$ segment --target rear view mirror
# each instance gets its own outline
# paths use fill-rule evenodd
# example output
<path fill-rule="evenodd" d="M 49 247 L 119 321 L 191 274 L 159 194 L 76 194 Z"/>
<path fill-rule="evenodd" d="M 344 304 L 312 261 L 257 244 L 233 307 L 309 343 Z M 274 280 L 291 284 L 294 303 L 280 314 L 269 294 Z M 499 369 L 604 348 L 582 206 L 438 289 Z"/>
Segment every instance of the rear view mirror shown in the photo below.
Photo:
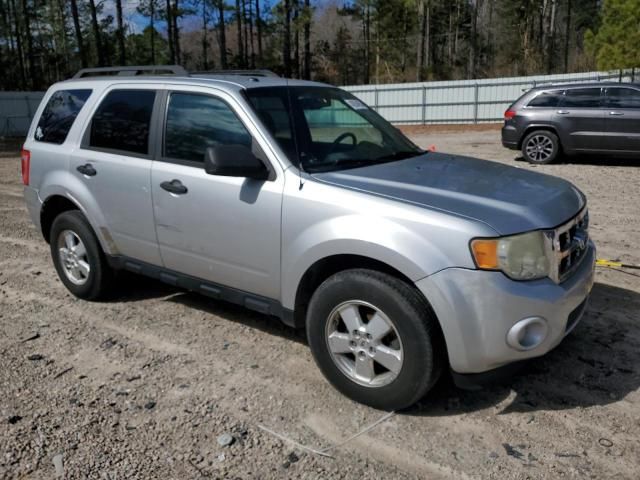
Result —
<path fill-rule="evenodd" d="M 257 158 L 249 148 L 243 145 L 218 145 L 218 146 L 206 148 L 204 166 L 207 174 L 215 175 L 250 178 L 260 180 L 266 180 L 269 176 L 269 172 L 261 160 Z"/>

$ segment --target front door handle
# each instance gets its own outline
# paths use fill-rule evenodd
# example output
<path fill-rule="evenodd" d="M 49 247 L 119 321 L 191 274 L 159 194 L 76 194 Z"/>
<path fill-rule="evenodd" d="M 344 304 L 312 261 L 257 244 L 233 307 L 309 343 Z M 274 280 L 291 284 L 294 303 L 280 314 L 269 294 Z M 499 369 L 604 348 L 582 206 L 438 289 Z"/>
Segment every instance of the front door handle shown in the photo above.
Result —
<path fill-rule="evenodd" d="M 609 115 L 614 116 L 623 116 L 624 114 L 623 112 L 615 111 L 611 111 L 610 110 Z"/>
<path fill-rule="evenodd" d="M 160 183 L 161 188 L 171 193 L 176 194 L 186 194 L 188 191 L 187 187 L 182 184 L 180 180 L 176 179 L 171 180 Z"/>
<path fill-rule="evenodd" d="M 97 172 L 93 166 L 89 163 L 83 165 L 81 165 L 76 168 L 78 172 L 79 172 L 86 176 L 94 176 L 98 173 Z"/>
<path fill-rule="evenodd" d="M 567 110 L 558 110 L 557 113 L 563 115 L 569 114 L 571 112 Z"/>

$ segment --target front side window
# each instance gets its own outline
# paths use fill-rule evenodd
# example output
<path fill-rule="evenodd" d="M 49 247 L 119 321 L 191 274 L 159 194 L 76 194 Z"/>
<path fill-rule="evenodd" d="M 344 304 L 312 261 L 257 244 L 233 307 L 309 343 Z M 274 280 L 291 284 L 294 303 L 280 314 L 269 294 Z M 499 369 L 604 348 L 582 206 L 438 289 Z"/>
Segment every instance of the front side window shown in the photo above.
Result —
<path fill-rule="evenodd" d="M 340 89 L 328 87 L 295 87 L 259 87 L 246 90 L 246 94 L 251 105 L 292 163 L 310 172 L 337 170 L 404 159 L 424 153 L 384 119 L 351 94 Z"/>
<path fill-rule="evenodd" d="M 104 99 L 95 113 L 91 123 L 89 146 L 95 148 L 100 148 L 144 155 L 148 154 L 150 125 L 156 92 L 149 90 L 112 90 Z"/>
<path fill-rule="evenodd" d="M 559 105 L 562 98 L 563 92 L 562 90 L 551 91 L 543 92 L 538 95 L 529 102 L 528 107 L 556 107 Z"/>
<path fill-rule="evenodd" d="M 561 103 L 561 107 L 584 108 L 599 108 L 601 104 L 600 101 L 600 96 L 601 88 L 579 88 L 577 89 L 568 89 Z"/>
<path fill-rule="evenodd" d="M 57 144 L 62 144 L 65 140 L 76 118 L 92 91 L 89 89 L 80 89 L 76 90 L 61 90 L 56 92 L 50 97 L 40 118 L 34 134 L 35 140 L 45 142 Z"/>
<path fill-rule="evenodd" d="M 607 107 L 613 108 L 626 109 L 626 108 L 635 109 L 640 109 L 640 91 L 630 88 L 614 88 L 616 87 L 607 89 L 606 98 Z"/>
<path fill-rule="evenodd" d="M 250 148 L 252 144 L 252 137 L 239 119 L 227 104 L 221 100 L 207 95 L 186 93 L 171 93 L 169 100 L 166 119 L 164 150 L 164 156 L 170 158 L 198 162 L 204 162 L 204 158 L 207 148 L 219 145 L 243 145 Z"/>

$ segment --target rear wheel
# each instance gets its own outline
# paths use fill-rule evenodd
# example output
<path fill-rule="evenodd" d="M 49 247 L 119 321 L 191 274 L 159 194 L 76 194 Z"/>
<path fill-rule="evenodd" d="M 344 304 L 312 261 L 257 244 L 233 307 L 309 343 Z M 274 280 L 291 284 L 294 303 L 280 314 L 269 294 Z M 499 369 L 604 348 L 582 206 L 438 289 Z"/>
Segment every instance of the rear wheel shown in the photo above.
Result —
<path fill-rule="evenodd" d="M 113 276 L 113 271 L 109 266 L 93 230 L 82 213 L 78 211 L 66 211 L 56 217 L 52 224 L 50 236 L 50 246 L 53 263 L 62 282 L 72 294 L 83 299 L 94 300 L 104 297 L 110 292 Z"/>
<path fill-rule="evenodd" d="M 315 292 L 310 302 L 307 317 L 307 333 L 310 346 L 317 364 L 329 381 L 341 392 L 355 401 L 385 410 L 395 410 L 408 407 L 424 396 L 437 380 L 442 369 L 442 342 L 437 322 L 427 303 L 415 290 L 400 279 L 375 271 L 358 269 L 340 272 L 327 279 Z"/>
<path fill-rule="evenodd" d="M 550 131 L 544 130 L 537 130 L 528 134 L 522 142 L 522 154 L 527 161 L 533 164 L 549 164 L 556 160 L 559 154 L 561 149 L 559 140 L 556 134 Z"/>

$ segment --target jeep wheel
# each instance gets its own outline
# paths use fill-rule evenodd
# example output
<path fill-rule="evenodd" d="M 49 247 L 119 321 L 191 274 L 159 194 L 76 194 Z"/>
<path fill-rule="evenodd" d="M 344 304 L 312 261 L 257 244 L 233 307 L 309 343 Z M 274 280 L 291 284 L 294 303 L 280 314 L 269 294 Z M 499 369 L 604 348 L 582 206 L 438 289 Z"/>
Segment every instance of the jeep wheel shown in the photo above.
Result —
<path fill-rule="evenodd" d="M 82 299 L 95 300 L 105 296 L 110 289 L 113 272 L 109 266 L 93 231 L 82 213 L 78 211 L 67 211 L 56 217 L 51 227 L 50 244 L 52 258 L 59 277 L 68 290 L 74 295 Z"/>
<path fill-rule="evenodd" d="M 437 322 L 428 305 L 418 292 L 401 280 L 376 271 L 357 269 L 337 273 L 321 284 L 313 295 L 309 305 L 306 322 L 308 341 L 317 364 L 325 376 L 338 390 L 355 401 L 385 410 L 395 410 L 409 407 L 425 395 L 438 379 L 442 368 L 442 339 Z"/>
<path fill-rule="evenodd" d="M 527 161 L 533 164 L 548 164 L 553 162 L 558 156 L 560 152 L 560 143 L 558 137 L 552 132 L 544 130 L 537 130 L 528 134 L 523 141 L 522 146 L 522 154 Z"/>

